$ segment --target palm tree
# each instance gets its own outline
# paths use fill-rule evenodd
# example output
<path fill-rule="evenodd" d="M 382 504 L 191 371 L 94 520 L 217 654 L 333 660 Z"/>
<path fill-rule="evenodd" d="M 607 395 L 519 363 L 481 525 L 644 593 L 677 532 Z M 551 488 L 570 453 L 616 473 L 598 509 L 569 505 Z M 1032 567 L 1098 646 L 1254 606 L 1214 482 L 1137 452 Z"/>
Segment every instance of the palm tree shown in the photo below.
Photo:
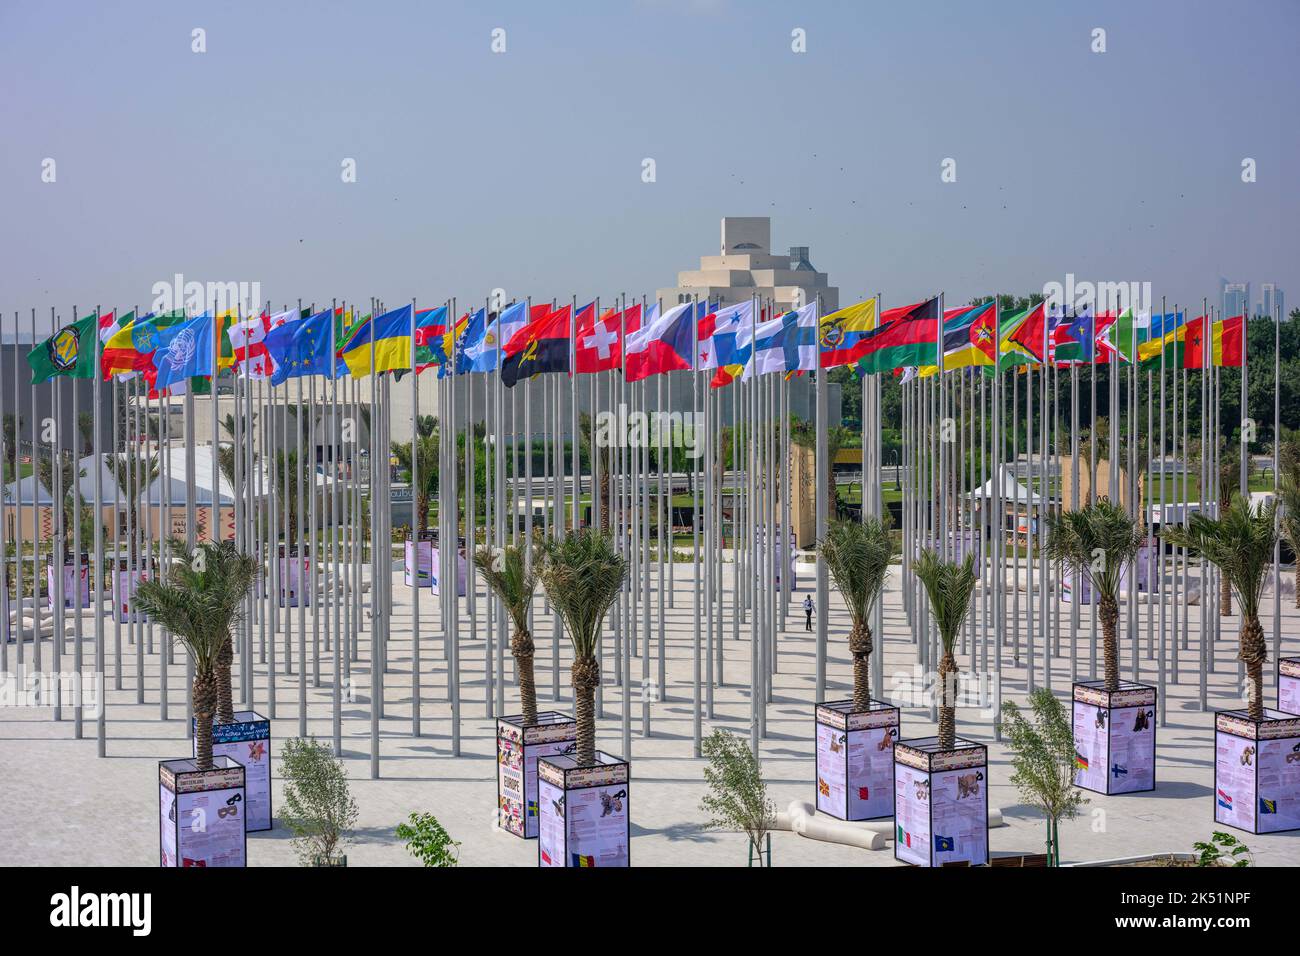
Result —
<path fill-rule="evenodd" d="M 422 434 L 413 442 L 391 444 L 393 456 L 397 459 L 399 469 L 411 474 L 413 454 L 415 459 L 417 485 L 413 489 L 416 501 L 418 517 L 418 532 L 427 531 L 429 507 L 432 499 L 438 494 L 439 480 L 439 436 L 435 431 L 429 434 Z"/>
<path fill-rule="evenodd" d="M 581 528 L 557 540 L 546 541 L 539 575 L 550 601 L 564 622 L 574 650 L 571 679 L 575 697 L 575 715 L 577 727 L 577 762 L 581 767 L 595 763 L 595 728 L 594 693 L 600 681 L 598 651 L 600 629 L 604 616 L 617 598 L 628 573 L 628 561 L 615 548 L 612 536 Z"/>
<path fill-rule="evenodd" d="M 940 750 L 954 750 L 956 745 L 956 702 L 959 671 L 953 651 L 956 639 L 968 612 L 977 579 L 974 569 L 974 555 L 969 553 L 961 564 L 944 561 L 934 551 L 927 549 L 922 551 L 913 566 L 914 572 L 925 588 L 932 614 L 944 648 L 937 675 L 942 689 L 938 735 Z"/>
<path fill-rule="evenodd" d="M 844 447 L 848 447 L 854 436 L 854 432 L 845 426 L 832 426 L 827 429 L 827 454 L 828 472 L 826 476 L 828 496 L 828 514 L 834 517 L 838 508 L 838 496 L 834 465 L 839 452 Z M 791 429 L 791 442 L 803 448 L 816 450 L 816 429 L 812 423 L 796 419 Z"/>
<path fill-rule="evenodd" d="M 1113 692 L 1119 689 L 1119 666 L 1116 628 L 1119 616 L 1119 593 L 1123 568 L 1135 558 L 1143 542 L 1143 531 L 1138 524 L 1122 507 L 1105 499 L 1100 499 L 1081 509 L 1048 517 L 1046 551 L 1048 560 L 1075 573 L 1088 575 L 1103 630 L 1105 690 Z"/>
<path fill-rule="evenodd" d="M 1298 556 L 1300 556 L 1300 481 L 1294 475 L 1286 474 L 1282 478 L 1279 488 L 1280 502 L 1279 516 L 1282 533 Z M 1300 608 L 1300 557 L 1297 557 L 1295 570 L 1296 582 L 1295 606 Z"/>
<path fill-rule="evenodd" d="M 864 711 L 870 708 L 870 682 L 869 659 L 873 649 L 872 633 L 868 622 L 872 610 L 882 591 L 893 552 L 892 539 L 880 518 L 869 517 L 862 521 L 833 521 L 818 548 L 850 612 L 852 623 L 849 639 L 849 647 L 853 660 L 853 705 L 855 710 Z"/>
<path fill-rule="evenodd" d="M 201 543 L 190 553 L 181 541 L 170 541 L 171 561 L 165 580 L 141 581 L 134 596 L 138 606 L 184 645 L 193 662 L 192 700 L 196 731 L 196 765 L 201 771 L 212 768 L 212 728 L 215 717 L 224 723 L 233 720 L 229 666 L 232 655 L 231 631 L 239 616 L 241 605 L 260 570 L 255 559 L 236 550 L 232 542 Z"/>
<path fill-rule="evenodd" d="M 529 611 L 533 598 L 537 580 L 537 554 L 527 555 L 522 547 L 508 545 L 499 549 L 486 547 L 479 549 L 474 558 L 476 567 L 480 570 L 489 587 L 501 601 L 513 624 L 513 632 L 510 646 L 516 665 L 524 725 L 531 725 L 537 723 L 537 707 L 534 674 L 534 644 L 529 626 Z"/>
<path fill-rule="evenodd" d="M 1221 462 L 1218 475 L 1218 501 L 1222 511 L 1223 504 L 1230 501 L 1239 488 L 1241 475 L 1241 462 L 1221 453 Z M 1231 615 L 1231 585 L 1226 575 L 1221 575 L 1220 613 L 1223 618 Z M 1253 464 L 1247 455 L 1246 462 L 1246 473 L 1248 478 L 1253 472 Z M 1220 449 L 1227 451 L 1228 445 L 1224 442 Z"/>
<path fill-rule="evenodd" d="M 121 494 L 123 506 L 138 515 L 139 505 L 145 491 L 159 475 L 159 463 L 157 457 L 152 455 L 140 455 L 133 451 L 124 453 L 110 453 L 104 455 L 104 462 Z M 137 542 L 134 538 L 127 543 L 131 566 L 136 568 L 137 554 Z"/>
<path fill-rule="evenodd" d="M 609 446 L 597 442 L 593 427 L 593 418 L 588 412 L 581 412 L 579 427 L 583 447 L 587 450 L 587 456 L 591 467 L 599 467 L 599 483 L 600 511 L 598 516 L 599 530 L 603 533 L 609 531 L 610 521 L 610 504 L 611 460 Z"/>
<path fill-rule="evenodd" d="M 1217 519 L 1201 514 L 1191 514 L 1185 527 L 1168 527 L 1161 534 L 1174 545 L 1199 551 L 1203 558 L 1215 564 L 1236 593 L 1241 615 L 1238 658 L 1245 665 L 1249 686 L 1248 713 L 1252 720 L 1262 720 L 1264 715 L 1262 666 L 1267 660 L 1267 647 L 1258 615 L 1264 583 L 1271 564 L 1277 535 L 1276 522 L 1277 503 L 1273 501 L 1253 512 L 1247 499 L 1237 494 Z"/>

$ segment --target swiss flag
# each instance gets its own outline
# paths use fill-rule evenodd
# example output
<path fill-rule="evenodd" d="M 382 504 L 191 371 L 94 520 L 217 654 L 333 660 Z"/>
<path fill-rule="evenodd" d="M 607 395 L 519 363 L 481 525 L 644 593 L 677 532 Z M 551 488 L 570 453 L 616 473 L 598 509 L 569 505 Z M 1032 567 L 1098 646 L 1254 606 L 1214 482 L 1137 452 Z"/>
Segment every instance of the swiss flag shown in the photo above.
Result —
<path fill-rule="evenodd" d="M 620 368 L 622 360 L 620 338 L 621 314 L 611 308 L 598 318 L 594 306 L 589 306 L 579 312 L 576 323 L 575 360 L 576 371 L 582 375 Z"/>

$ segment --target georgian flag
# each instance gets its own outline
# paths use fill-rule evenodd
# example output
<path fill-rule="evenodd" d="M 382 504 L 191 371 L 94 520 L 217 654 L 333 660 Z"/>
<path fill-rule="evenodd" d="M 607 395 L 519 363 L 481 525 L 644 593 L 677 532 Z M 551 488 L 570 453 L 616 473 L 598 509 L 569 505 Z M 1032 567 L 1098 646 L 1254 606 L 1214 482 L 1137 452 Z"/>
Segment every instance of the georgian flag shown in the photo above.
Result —
<path fill-rule="evenodd" d="M 232 321 L 227 330 L 238 372 L 242 378 L 267 379 L 275 372 L 277 365 L 264 343 L 267 332 L 284 324 L 291 319 L 299 317 L 296 309 L 271 315 L 265 312 L 243 321 Z"/>

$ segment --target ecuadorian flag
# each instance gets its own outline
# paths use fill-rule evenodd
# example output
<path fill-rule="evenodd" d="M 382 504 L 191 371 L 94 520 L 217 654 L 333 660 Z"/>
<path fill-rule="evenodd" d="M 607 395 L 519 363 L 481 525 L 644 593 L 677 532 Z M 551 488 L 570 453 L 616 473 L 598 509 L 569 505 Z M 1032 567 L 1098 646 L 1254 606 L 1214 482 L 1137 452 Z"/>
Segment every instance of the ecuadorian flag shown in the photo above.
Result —
<path fill-rule="evenodd" d="M 412 344 L 413 307 L 409 304 L 380 315 L 359 326 L 339 352 L 338 357 L 345 364 L 353 377 L 360 378 L 375 372 L 406 370 L 411 368 Z M 372 368 L 372 341 L 374 363 Z"/>

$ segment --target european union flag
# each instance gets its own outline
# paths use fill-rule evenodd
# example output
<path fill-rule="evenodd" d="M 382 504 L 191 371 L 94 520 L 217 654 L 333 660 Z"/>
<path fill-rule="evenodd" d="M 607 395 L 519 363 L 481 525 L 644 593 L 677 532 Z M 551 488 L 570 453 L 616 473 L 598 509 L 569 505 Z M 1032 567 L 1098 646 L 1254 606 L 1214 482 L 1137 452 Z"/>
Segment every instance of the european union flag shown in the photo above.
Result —
<path fill-rule="evenodd" d="M 285 324 L 266 333 L 264 343 L 275 362 L 276 369 L 271 379 L 271 385 L 278 385 L 290 378 L 313 375 L 336 377 L 336 363 L 331 349 L 332 317 L 329 309 Z"/>

